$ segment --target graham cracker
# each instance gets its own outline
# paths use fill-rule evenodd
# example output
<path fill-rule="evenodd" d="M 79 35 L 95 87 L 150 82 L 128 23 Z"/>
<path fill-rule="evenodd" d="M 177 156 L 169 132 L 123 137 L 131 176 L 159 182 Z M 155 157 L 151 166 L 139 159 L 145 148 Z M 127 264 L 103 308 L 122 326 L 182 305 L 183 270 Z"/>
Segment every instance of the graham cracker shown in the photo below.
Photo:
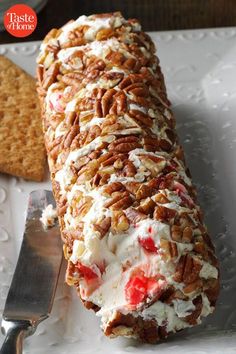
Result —
<path fill-rule="evenodd" d="M 0 56 L 0 172 L 6 173 L 36 181 L 42 181 L 44 174 L 45 162 L 46 158 L 43 135 L 41 117 L 40 107 L 36 90 L 36 84 L 35 79 L 28 74 L 15 64 L 4 56 Z"/>

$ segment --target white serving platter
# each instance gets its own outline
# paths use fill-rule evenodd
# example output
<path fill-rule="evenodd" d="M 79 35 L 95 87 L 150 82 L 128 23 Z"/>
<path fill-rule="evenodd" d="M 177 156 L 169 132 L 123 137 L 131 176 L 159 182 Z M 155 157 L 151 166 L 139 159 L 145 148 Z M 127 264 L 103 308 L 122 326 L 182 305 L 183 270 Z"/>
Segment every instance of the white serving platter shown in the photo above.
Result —
<path fill-rule="evenodd" d="M 149 354 L 154 352 L 163 354 L 176 353 L 210 354 L 236 353 L 236 218 L 235 214 L 236 204 L 236 28 L 164 32 L 152 32 L 151 36 L 157 45 L 158 53 L 166 80 L 168 92 L 177 120 L 177 126 L 181 141 L 184 146 L 188 163 L 198 190 L 199 201 L 205 212 L 205 220 L 213 239 L 221 264 L 221 292 L 216 311 L 200 326 L 172 336 L 166 341 L 156 345 L 144 345 L 128 339 L 106 339 L 99 328 L 99 321 L 92 312 L 84 309 L 77 297 L 75 291 L 64 284 L 64 275 L 62 271 L 52 314 L 49 319 L 39 325 L 35 335 L 26 340 L 25 353 L 76 354 L 100 353 L 105 354 L 138 353 Z M 49 180 L 42 183 L 35 183 L 0 174 L 0 314 L 2 313 L 6 296 L 16 261 L 22 237 L 28 195 L 30 191 L 39 188 L 51 188 Z M 39 41 L 19 44 L 0 45 L 0 54 L 4 54 L 28 72 L 34 75 L 35 69 L 35 59 L 38 53 Z M 4 337 L 0 335 L 0 344 Z"/>

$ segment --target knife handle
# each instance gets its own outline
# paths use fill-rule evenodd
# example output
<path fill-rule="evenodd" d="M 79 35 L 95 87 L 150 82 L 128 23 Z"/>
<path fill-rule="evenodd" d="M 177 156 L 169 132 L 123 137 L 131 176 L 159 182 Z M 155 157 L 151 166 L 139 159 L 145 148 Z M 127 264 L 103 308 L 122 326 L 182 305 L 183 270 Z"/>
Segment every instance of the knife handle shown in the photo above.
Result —
<path fill-rule="evenodd" d="M 29 335 L 33 334 L 35 330 L 30 321 L 12 321 L 2 320 L 2 332 L 7 335 L 0 351 L 0 354 L 22 354 L 23 344 L 23 339 Z"/>

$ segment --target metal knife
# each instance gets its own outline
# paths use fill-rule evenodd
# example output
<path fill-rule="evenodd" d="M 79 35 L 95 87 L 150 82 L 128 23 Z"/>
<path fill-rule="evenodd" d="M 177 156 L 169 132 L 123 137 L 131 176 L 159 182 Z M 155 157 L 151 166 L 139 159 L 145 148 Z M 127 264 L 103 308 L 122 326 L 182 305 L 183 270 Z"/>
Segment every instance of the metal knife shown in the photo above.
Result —
<path fill-rule="evenodd" d="M 48 317 L 52 307 L 55 292 L 59 275 L 62 258 L 62 249 L 58 222 L 52 227 L 45 229 L 40 220 L 43 210 L 48 204 L 52 204 L 55 208 L 55 202 L 51 191 L 38 190 L 30 193 L 25 230 L 18 260 L 7 298 L 3 315 L 1 328 L 6 337 L 0 352 L 0 354 L 18 354 L 22 353 L 23 339 L 28 336 L 34 333 L 39 323 Z"/>

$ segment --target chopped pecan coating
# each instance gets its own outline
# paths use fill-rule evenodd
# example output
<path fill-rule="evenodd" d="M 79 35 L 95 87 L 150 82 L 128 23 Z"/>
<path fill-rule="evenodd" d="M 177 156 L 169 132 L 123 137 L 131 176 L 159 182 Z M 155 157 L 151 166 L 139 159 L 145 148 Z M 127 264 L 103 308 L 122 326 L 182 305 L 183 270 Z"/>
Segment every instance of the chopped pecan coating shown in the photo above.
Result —
<path fill-rule="evenodd" d="M 149 36 L 142 32 L 137 20 L 125 20 L 120 13 L 81 16 L 77 21 L 71 21 L 59 30 L 53 29 L 45 38 L 38 59 L 38 91 L 41 104 L 46 146 L 54 193 L 56 199 L 65 257 L 68 263 L 66 278 L 67 284 L 75 286 L 85 306 L 101 313 L 103 318 L 103 329 L 106 335 L 113 336 L 121 335 L 138 337 L 144 341 L 154 343 L 167 336 L 171 332 L 200 323 L 201 319 L 213 311 L 219 291 L 219 277 L 218 264 L 212 243 L 203 222 L 203 216 L 196 199 L 196 191 L 191 182 L 191 177 L 185 162 L 183 150 L 178 140 L 174 119 L 167 96 L 164 80 L 155 51 L 155 47 Z"/>

